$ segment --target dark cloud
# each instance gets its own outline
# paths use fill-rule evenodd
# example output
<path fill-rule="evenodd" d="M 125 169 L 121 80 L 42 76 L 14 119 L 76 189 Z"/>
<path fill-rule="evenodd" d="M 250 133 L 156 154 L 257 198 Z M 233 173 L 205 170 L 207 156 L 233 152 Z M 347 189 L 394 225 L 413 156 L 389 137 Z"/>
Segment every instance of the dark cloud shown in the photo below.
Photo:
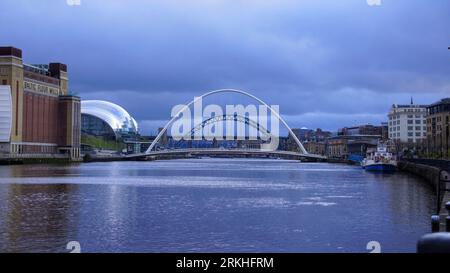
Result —
<path fill-rule="evenodd" d="M 450 52 L 446 49 L 450 44 L 450 2 L 443 0 L 383 0 L 380 7 L 369 7 L 365 0 L 333 1 L 329 0 L 301 1 L 211 0 L 157 1 L 81 0 L 82 6 L 70 7 L 62 0 L 27 1 L 23 0 L 3 0 L 0 5 L 0 24 L 4 26 L 0 34 L 1 44 L 14 45 L 23 49 L 25 61 L 35 63 L 57 60 L 69 64 L 71 90 L 85 98 L 111 100 L 124 106 L 142 123 L 145 130 L 149 131 L 168 118 L 172 105 L 185 102 L 204 91 L 221 88 L 239 88 L 253 92 L 271 104 L 279 104 L 281 111 L 293 126 L 322 127 L 329 129 L 365 122 L 377 123 L 382 122 L 391 103 L 406 103 L 412 95 L 419 103 L 430 103 L 450 93 Z"/>

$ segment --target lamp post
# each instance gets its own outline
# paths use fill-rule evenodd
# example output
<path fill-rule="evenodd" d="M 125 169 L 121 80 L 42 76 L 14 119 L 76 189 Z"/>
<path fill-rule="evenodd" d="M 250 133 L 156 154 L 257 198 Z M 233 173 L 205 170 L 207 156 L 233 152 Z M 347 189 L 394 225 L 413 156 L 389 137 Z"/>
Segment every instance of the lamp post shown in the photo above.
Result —
<path fill-rule="evenodd" d="M 445 134 L 446 140 L 446 156 L 448 160 L 449 156 L 449 123 L 447 118 L 446 120 L 446 126 L 445 124 L 446 130 L 446 136 Z"/>
<path fill-rule="evenodd" d="M 447 123 L 445 124 L 446 130 L 446 156 L 448 160 L 449 158 L 449 137 L 450 139 L 449 134 L 449 121 L 447 117 L 445 121 Z M 448 48 L 450 51 L 450 46 Z"/>

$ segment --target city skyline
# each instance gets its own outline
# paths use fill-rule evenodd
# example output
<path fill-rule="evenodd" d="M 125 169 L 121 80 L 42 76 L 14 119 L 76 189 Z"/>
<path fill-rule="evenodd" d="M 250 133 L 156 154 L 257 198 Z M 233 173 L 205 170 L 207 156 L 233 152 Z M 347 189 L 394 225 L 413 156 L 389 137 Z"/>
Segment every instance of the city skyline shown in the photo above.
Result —
<path fill-rule="evenodd" d="M 446 96 L 450 90 L 450 81 L 447 75 L 450 68 L 447 39 L 449 33 L 446 27 L 450 20 L 445 12 L 450 6 L 447 1 L 436 1 L 432 6 L 423 1 L 383 1 L 381 6 L 371 6 L 362 0 L 349 1 L 344 5 L 327 1 L 302 2 L 294 1 L 237 2 L 213 1 L 199 5 L 197 1 L 186 1 L 181 4 L 173 1 L 156 1 L 151 4 L 136 0 L 132 6 L 110 1 L 82 1 L 80 6 L 70 6 L 64 1 L 52 1 L 51 5 L 26 1 L 2 1 L 2 22 L 7 23 L 20 13 L 29 20 L 15 22 L 15 28 L 4 29 L 1 43 L 24 49 L 26 63 L 41 63 L 50 60 L 68 63 L 70 78 L 70 91 L 84 99 L 107 99 L 122 106 L 135 116 L 144 134 L 150 134 L 168 121 L 172 105 L 189 102 L 193 97 L 209 90 L 224 88 L 238 88 L 254 93 L 270 104 L 278 104 L 282 115 L 292 127 L 321 128 L 334 131 L 341 127 L 370 123 L 376 125 L 386 120 L 391 104 L 407 104 L 412 96 L 417 104 L 431 104 Z M 58 32 L 58 39 L 53 42 L 54 32 Z M 40 23 L 30 25 L 27 21 L 35 21 Z"/>

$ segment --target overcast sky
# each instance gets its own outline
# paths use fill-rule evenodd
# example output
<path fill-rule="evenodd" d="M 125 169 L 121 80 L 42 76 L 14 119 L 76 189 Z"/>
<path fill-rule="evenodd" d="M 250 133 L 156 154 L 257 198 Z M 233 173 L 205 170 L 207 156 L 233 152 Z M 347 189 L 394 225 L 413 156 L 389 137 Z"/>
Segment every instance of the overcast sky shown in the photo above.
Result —
<path fill-rule="evenodd" d="M 68 64 L 71 91 L 85 99 L 98 99 L 109 100 L 123 106 L 138 122 L 144 134 L 151 133 L 168 119 L 173 105 L 190 101 L 193 97 L 209 90 L 224 88 L 236 88 L 251 92 L 271 104 L 278 104 L 282 115 L 292 127 L 322 128 L 331 130 L 362 123 L 377 124 L 385 120 L 390 105 L 394 103 L 409 103 L 411 95 L 416 103 L 431 103 L 443 97 L 450 97 L 450 16 L 450 0 L 381 0 L 381 6 L 369 6 L 365 0 L 294 0 L 202 0 L 156 1 L 121 0 L 81 0 L 81 6 L 70 6 L 63 0 L 0 0 L 0 44 L 22 48 L 25 63 L 45 63 L 59 61 Z M 247 104 L 251 102 L 238 96 L 226 99 Z"/>

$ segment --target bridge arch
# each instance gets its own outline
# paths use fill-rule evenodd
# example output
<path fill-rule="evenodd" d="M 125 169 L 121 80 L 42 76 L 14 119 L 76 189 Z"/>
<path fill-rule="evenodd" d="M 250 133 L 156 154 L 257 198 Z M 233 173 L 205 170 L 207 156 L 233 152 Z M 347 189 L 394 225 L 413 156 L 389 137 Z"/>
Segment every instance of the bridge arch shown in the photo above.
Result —
<path fill-rule="evenodd" d="M 192 105 L 199 100 L 212 95 L 219 93 L 236 93 L 244 95 L 257 101 L 261 104 L 265 106 L 270 110 L 271 114 L 275 116 L 284 126 L 288 131 L 290 135 L 294 140 L 300 149 L 303 154 L 308 154 L 308 153 L 300 141 L 289 126 L 281 116 L 266 103 L 262 100 L 255 96 L 247 92 L 241 90 L 235 89 L 219 89 L 217 90 L 209 91 L 200 96 L 195 98 L 181 109 L 177 114 L 172 117 L 159 133 L 146 151 L 145 153 L 149 154 L 167 130 L 176 119 L 188 108 Z"/>
<path fill-rule="evenodd" d="M 202 130 L 205 126 L 219 122 L 230 120 L 243 123 L 252 127 L 256 129 L 268 139 L 271 137 L 271 134 L 269 130 L 268 130 L 257 122 L 247 117 L 242 116 L 235 113 L 234 115 L 227 115 L 225 114 L 218 116 L 211 117 L 194 126 L 189 133 L 184 136 L 183 137 L 183 138 L 192 137 L 196 131 Z"/>

